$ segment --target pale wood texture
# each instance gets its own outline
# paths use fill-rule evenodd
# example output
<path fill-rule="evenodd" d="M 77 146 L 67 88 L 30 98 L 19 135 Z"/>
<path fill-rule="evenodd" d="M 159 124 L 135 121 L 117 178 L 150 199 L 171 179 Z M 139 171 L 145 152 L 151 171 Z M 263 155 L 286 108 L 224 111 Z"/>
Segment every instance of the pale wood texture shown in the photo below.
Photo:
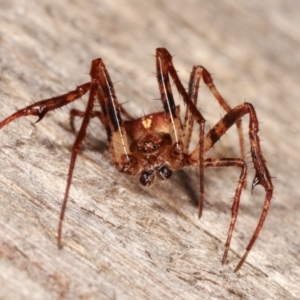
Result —
<path fill-rule="evenodd" d="M 66 181 L 70 152 L 75 137 L 69 128 L 68 109 L 74 107 L 83 109 L 87 100 L 80 100 L 67 108 L 51 113 L 41 122 L 34 126 L 35 118 L 22 118 L 1 130 L 0 167 L 0 299 L 300 299 L 300 193 L 299 174 L 300 158 L 299 133 L 300 17 L 300 2 L 296 0 L 240 1 L 41 1 L 0 0 L 0 115 L 2 119 L 16 110 L 35 101 L 64 93 L 89 80 L 88 74 L 91 60 L 101 56 L 105 61 L 116 87 L 118 98 L 136 116 L 161 109 L 161 102 L 151 100 L 159 96 L 155 75 L 154 53 L 156 47 L 163 46 L 175 55 L 174 62 L 184 83 L 188 81 L 189 72 L 194 64 L 203 64 L 213 75 L 218 88 L 233 107 L 246 100 L 255 104 L 260 122 L 262 147 L 274 180 L 275 192 L 269 215 L 259 238 L 242 269 L 237 274 L 233 272 L 256 225 L 263 205 L 264 190 L 258 186 L 252 198 L 249 189 L 243 192 L 240 212 L 227 263 L 221 266 L 221 259 L 230 218 L 230 200 L 240 171 L 234 169 L 206 172 L 206 200 L 202 220 L 197 220 L 197 209 L 194 203 L 198 196 L 198 179 L 196 170 L 180 172 L 164 185 L 157 185 L 150 189 L 141 189 L 136 178 L 130 178 L 118 173 L 111 165 L 104 130 L 95 119 L 91 124 L 85 147 L 77 162 L 63 229 L 63 251 L 56 248 L 57 224 Z M 223 113 L 204 86 L 200 92 L 201 110 L 211 127 Z M 219 156 L 239 156 L 236 129 L 232 129 L 215 150 Z M 254 175 L 249 158 L 249 187 Z M 248 145 L 247 134 L 248 118 L 244 118 L 245 137 Z"/>

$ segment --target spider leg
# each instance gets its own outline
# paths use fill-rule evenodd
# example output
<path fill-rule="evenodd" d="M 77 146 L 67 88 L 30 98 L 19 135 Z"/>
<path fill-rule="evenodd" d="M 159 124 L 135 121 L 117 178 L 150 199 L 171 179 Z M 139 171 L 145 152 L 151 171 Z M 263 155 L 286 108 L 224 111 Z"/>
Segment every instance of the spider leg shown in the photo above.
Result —
<path fill-rule="evenodd" d="M 5 119 L 0 123 L 0 129 L 8 124 L 14 120 L 21 117 L 26 116 L 33 115 L 38 116 L 38 120 L 35 122 L 38 122 L 43 119 L 47 112 L 51 111 L 58 108 L 62 107 L 78 99 L 88 92 L 90 88 L 90 82 L 84 84 L 79 86 L 74 90 L 67 93 L 63 95 L 43 100 L 35 103 L 24 108 L 19 110 Z"/>
<path fill-rule="evenodd" d="M 74 124 L 75 117 L 84 117 L 86 112 L 75 109 L 71 109 L 70 112 L 70 125 L 72 130 L 75 131 L 75 127 Z M 102 113 L 99 111 L 91 111 L 90 114 L 90 118 L 98 117 L 101 122 L 102 123 L 103 123 L 102 119 L 103 119 Z M 121 105 L 121 111 L 127 119 L 131 120 L 135 120 L 134 119 Z"/>
<path fill-rule="evenodd" d="M 70 117 L 71 127 L 75 116 L 83 117 L 83 120 L 72 149 L 71 157 L 66 188 L 58 225 L 58 236 L 57 241 L 59 249 L 61 245 L 62 226 L 66 208 L 71 183 L 77 155 L 82 145 L 90 119 L 94 117 L 98 117 L 106 129 L 110 147 L 110 152 L 115 163 L 117 169 L 122 172 L 133 173 L 136 162 L 134 158 L 130 155 L 127 137 L 120 114 L 120 106 L 115 95 L 114 89 L 108 73 L 104 64 L 101 59 L 92 60 L 91 71 L 90 69 L 91 82 L 89 85 L 90 93 L 89 98 L 85 112 L 74 110 L 71 113 Z M 97 111 L 93 111 L 94 105 L 96 100 L 98 100 L 101 106 L 102 112 Z"/>
<path fill-rule="evenodd" d="M 195 106 L 197 105 L 198 95 L 199 85 L 202 75 L 202 70 L 200 66 L 194 66 L 190 76 L 188 88 L 188 94 Z M 190 110 L 187 107 L 185 114 L 183 129 L 183 140 L 185 147 L 185 152 L 188 152 L 189 147 L 193 128 L 194 122 L 194 117 Z"/>
<path fill-rule="evenodd" d="M 228 232 L 228 234 L 225 246 L 224 254 L 222 259 L 222 263 L 225 263 L 228 253 L 233 232 L 237 218 L 239 207 L 240 199 L 243 187 L 245 183 L 247 175 L 247 165 L 243 159 L 237 158 L 219 158 L 215 159 L 211 158 L 205 159 L 205 167 L 226 167 L 235 166 L 241 168 L 241 171 L 237 187 L 235 192 L 231 209 L 231 220 Z"/>
<path fill-rule="evenodd" d="M 97 80 L 98 68 L 97 60 L 93 60 L 91 66 L 90 75 L 92 79 L 90 85 L 90 92 L 86 110 L 83 116 L 83 120 L 75 141 L 72 148 L 71 157 L 70 161 L 66 187 L 63 201 L 60 214 L 58 226 L 58 232 L 57 241 L 58 249 L 62 247 L 61 239 L 62 233 L 62 226 L 64 217 L 71 184 L 77 155 L 82 145 L 83 139 L 84 139 L 89 121 L 92 116 L 92 112 L 97 95 L 98 84 Z"/>
<path fill-rule="evenodd" d="M 199 136 L 198 159 L 200 186 L 199 209 L 198 214 L 199 218 L 201 218 L 204 199 L 204 146 L 205 124 L 205 120 L 189 96 L 181 82 L 173 65 L 172 61 L 172 57 L 168 51 L 164 48 L 156 48 L 157 75 L 163 102 L 164 108 L 169 118 L 173 131 L 180 127 L 179 125 L 175 126 L 175 122 L 178 118 L 176 113 L 176 109 L 172 95 L 169 79 L 168 75 L 170 75 L 179 93 L 182 97 L 187 106 L 187 109 L 191 111 L 191 113 L 198 123 L 200 128 L 199 129 Z M 180 145 L 177 152 L 182 152 L 182 142 L 178 140 L 176 143 Z"/>
<path fill-rule="evenodd" d="M 226 101 L 221 95 L 218 91 L 214 84 L 214 83 L 210 74 L 203 66 L 198 65 L 194 66 L 190 76 L 188 91 L 188 95 L 195 105 L 197 105 L 199 85 L 201 78 L 203 78 L 203 80 L 219 103 L 226 112 L 230 112 L 231 108 Z M 186 110 L 184 125 L 183 126 L 184 145 L 186 145 L 186 150 L 188 149 L 190 142 L 194 121 L 193 115 L 189 109 Z M 236 121 L 238 132 L 240 147 L 242 158 L 245 159 L 245 150 L 241 119 Z"/>
<path fill-rule="evenodd" d="M 85 113 L 74 109 L 71 115 L 71 123 L 76 115 L 77 116 L 83 117 L 83 120 L 72 149 L 71 159 L 69 169 L 67 183 L 58 226 L 58 247 L 61 247 L 61 240 L 62 226 L 71 183 L 76 159 L 86 133 L 86 130 L 90 119 L 98 116 L 106 130 L 109 143 L 110 152 L 116 168 L 121 172 L 125 172 L 131 175 L 135 170 L 136 160 L 130 153 L 126 133 L 121 116 L 121 110 L 117 100 L 111 80 L 102 59 L 96 59 L 92 61 L 90 74 L 91 78 L 91 85 L 89 98 Z M 98 100 L 103 112 L 93 111 L 94 105 L 96 100 Z"/>
<path fill-rule="evenodd" d="M 265 196 L 264 204 L 259 221 L 243 256 L 234 271 L 238 271 L 246 259 L 251 249 L 257 238 L 265 220 L 269 208 L 273 193 L 273 186 L 270 174 L 261 150 L 259 136 L 258 137 L 259 125 L 255 110 L 252 104 L 246 102 L 236 107 L 226 114 L 207 134 L 205 138 L 204 151 L 207 152 L 237 120 L 243 117 L 244 115 L 249 114 L 249 134 L 251 153 L 252 159 L 256 173 L 252 183 L 252 192 L 256 185 L 261 185 L 264 187 L 266 195 Z M 196 166 L 198 159 L 199 144 L 189 157 L 189 163 Z"/>
<path fill-rule="evenodd" d="M 231 111 L 232 109 L 228 104 L 227 102 L 221 95 L 214 84 L 211 74 L 202 66 L 198 66 L 201 68 L 202 72 L 203 80 L 210 90 L 219 103 L 222 107 L 227 113 Z M 245 160 L 246 156 L 245 151 L 245 146 L 243 133 L 242 126 L 242 121 L 243 120 L 240 119 L 236 120 L 236 124 L 238 132 L 240 147 L 241 155 L 244 160 Z"/>
<path fill-rule="evenodd" d="M 182 127 L 180 119 L 179 112 L 178 108 L 176 107 L 172 91 L 170 83 L 169 74 L 168 62 L 164 59 L 165 53 L 169 54 L 166 49 L 162 48 L 158 48 L 156 51 L 156 58 L 157 78 L 162 101 L 164 109 L 167 115 L 167 118 L 169 122 L 169 126 L 172 142 L 176 144 L 178 149 L 178 152 L 183 153 L 184 149 L 183 141 L 182 136 Z"/>
<path fill-rule="evenodd" d="M 97 82 L 98 80 L 97 98 L 100 104 L 102 113 L 101 121 L 106 130 L 107 136 L 108 137 L 110 153 L 114 162 L 114 164 L 117 170 L 132 175 L 136 174 L 137 170 L 136 166 L 137 162 L 136 158 L 132 156 L 129 147 L 128 138 L 121 115 L 121 111 L 126 111 L 122 110 L 115 93 L 113 85 L 104 63 L 101 59 L 97 59 L 98 69 Z"/>
<path fill-rule="evenodd" d="M 70 112 L 70 125 L 72 130 L 75 131 L 75 128 L 74 123 L 75 117 L 84 117 L 86 114 L 86 112 L 75 109 L 71 109 Z M 91 118 L 98 117 L 102 123 L 102 113 L 99 111 L 92 111 L 89 113 L 89 117 Z"/>

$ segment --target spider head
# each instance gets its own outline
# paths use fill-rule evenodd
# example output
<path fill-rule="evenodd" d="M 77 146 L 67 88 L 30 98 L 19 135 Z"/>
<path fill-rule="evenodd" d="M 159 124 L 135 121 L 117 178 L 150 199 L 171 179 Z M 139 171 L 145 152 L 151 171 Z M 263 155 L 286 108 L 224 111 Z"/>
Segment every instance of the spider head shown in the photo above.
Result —
<path fill-rule="evenodd" d="M 144 186 L 149 186 L 153 184 L 156 178 L 162 181 L 166 180 L 170 178 L 172 174 L 172 172 L 166 163 L 166 157 L 168 154 L 171 142 L 170 136 L 168 134 L 155 132 L 156 133 L 149 133 L 141 137 L 137 142 L 133 144 L 132 150 L 134 150 L 138 153 L 137 155 L 143 166 L 140 177 L 140 183 Z"/>
<path fill-rule="evenodd" d="M 155 179 L 156 178 L 162 181 L 169 179 L 172 176 L 172 172 L 168 166 L 164 165 L 158 167 L 153 170 L 143 170 L 140 176 L 140 183 L 144 186 L 149 186 L 153 184 Z"/>

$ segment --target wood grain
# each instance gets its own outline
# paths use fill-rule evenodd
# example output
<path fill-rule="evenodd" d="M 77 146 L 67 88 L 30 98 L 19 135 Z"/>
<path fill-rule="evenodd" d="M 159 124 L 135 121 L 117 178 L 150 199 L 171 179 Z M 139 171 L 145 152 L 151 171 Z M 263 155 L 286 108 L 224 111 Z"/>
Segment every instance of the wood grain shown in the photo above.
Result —
<path fill-rule="evenodd" d="M 230 201 L 238 176 L 238 170 L 206 171 L 206 201 L 202 219 L 198 220 L 195 202 L 198 196 L 197 172 L 193 169 L 178 173 L 168 182 L 149 189 L 142 189 L 135 178 L 130 178 L 118 173 L 111 164 L 104 131 L 95 119 L 91 124 L 85 146 L 77 162 L 63 230 L 64 249 L 58 250 L 56 246 L 57 223 L 65 186 L 71 147 L 75 137 L 69 126 L 68 109 L 75 107 L 83 110 L 87 99 L 80 100 L 72 106 L 51 113 L 41 122 L 35 125 L 35 118 L 24 118 L 14 122 L 1 131 L 0 166 L 0 299 L 300 299 L 299 172 L 300 160 L 299 149 L 300 108 L 299 104 L 300 36 L 299 1 L 268 0 L 264 1 L 116 1 L 41 1 L 1 0 L 0 23 L 0 83 L 1 119 L 34 101 L 61 94 L 89 80 L 88 75 L 91 60 L 100 56 L 104 59 L 115 84 L 119 101 L 137 116 L 161 109 L 161 102 L 152 100 L 157 99 L 159 93 L 155 76 L 154 52 L 156 47 L 165 47 L 175 55 L 174 62 L 184 83 L 188 81 L 189 73 L 193 65 L 202 64 L 213 74 L 215 82 L 224 97 L 234 106 L 246 100 L 254 103 L 260 122 L 262 145 L 271 173 L 274 177 L 275 194 L 267 220 L 258 240 L 241 270 L 237 274 L 233 272 L 256 225 L 263 205 L 264 190 L 258 186 L 252 198 L 249 190 L 244 191 L 238 220 L 227 264 L 220 265 L 230 218 Z M 201 111 L 212 127 L 223 113 L 204 86 L 200 93 Z M 232 129 L 221 141 L 212 154 L 227 157 L 239 155 L 236 130 Z M 254 175 L 249 158 L 249 187 Z M 247 140 L 247 118 L 244 119 L 245 136 Z"/>

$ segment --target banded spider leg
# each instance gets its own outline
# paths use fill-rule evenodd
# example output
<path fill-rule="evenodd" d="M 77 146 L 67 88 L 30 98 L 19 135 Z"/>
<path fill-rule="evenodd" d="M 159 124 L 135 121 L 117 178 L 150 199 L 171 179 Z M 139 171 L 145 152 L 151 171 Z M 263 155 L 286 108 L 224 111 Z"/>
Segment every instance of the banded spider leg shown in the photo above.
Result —
<path fill-rule="evenodd" d="M 262 227 L 266 217 L 273 194 L 273 186 L 270 174 L 261 150 L 259 136 L 258 137 L 259 125 L 255 110 L 252 104 L 246 102 L 232 109 L 227 104 L 214 86 L 213 82 L 210 75 L 206 69 L 200 66 L 195 66 L 191 75 L 188 94 L 182 84 L 172 63 L 172 57 L 166 49 L 158 47 L 157 52 L 158 77 L 163 103 L 165 98 L 169 99 L 168 103 L 171 103 L 168 107 L 164 104 L 166 110 L 174 131 L 181 132 L 180 125 L 177 125 L 175 121 L 178 117 L 172 101 L 173 98 L 168 76 L 169 74 L 172 78 L 177 89 L 186 104 L 189 111 L 185 120 L 190 120 L 194 119 L 200 124 L 199 137 L 199 143 L 192 153 L 188 154 L 185 162 L 187 166 L 199 167 L 200 181 L 199 216 L 201 216 L 204 197 L 204 168 L 209 167 L 223 167 L 236 166 L 241 168 L 241 172 L 237 188 L 236 189 L 231 210 L 232 215 L 224 252 L 222 263 L 226 261 L 232 235 L 235 225 L 237 217 L 242 189 L 245 184 L 247 173 L 247 166 L 244 160 L 244 147 L 241 126 L 241 119 L 244 115 L 249 114 L 249 135 L 252 159 L 256 173 L 255 177 L 252 184 L 252 191 L 258 183 L 264 187 L 266 194 L 263 209 L 259 221 L 250 241 L 243 256 L 234 271 L 238 271 L 246 259 Z M 205 120 L 195 106 L 196 102 L 192 95 L 197 96 L 199 86 L 198 81 L 195 85 L 196 75 L 195 69 L 202 71 L 203 79 L 219 102 L 228 113 L 205 135 L 204 130 L 204 124 Z M 242 158 L 236 158 L 204 159 L 204 155 L 226 132 L 233 124 L 237 124 L 238 128 Z M 189 143 L 189 133 L 190 129 L 185 129 L 187 138 L 184 142 Z M 192 125 L 185 125 L 193 121 L 186 121 L 184 128 Z M 186 152 L 189 145 L 185 145 Z"/>

